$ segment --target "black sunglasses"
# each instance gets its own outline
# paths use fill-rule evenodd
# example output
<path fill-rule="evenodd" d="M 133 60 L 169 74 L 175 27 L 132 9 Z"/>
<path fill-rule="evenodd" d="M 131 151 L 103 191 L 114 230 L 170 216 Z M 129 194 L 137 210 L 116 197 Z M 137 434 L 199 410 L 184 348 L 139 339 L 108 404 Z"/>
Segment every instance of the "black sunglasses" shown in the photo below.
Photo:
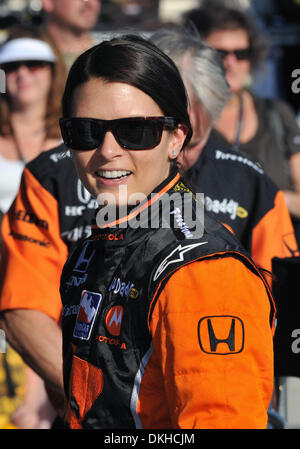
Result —
<path fill-rule="evenodd" d="M 91 118 L 61 118 L 59 122 L 63 140 L 66 146 L 71 149 L 81 151 L 94 149 L 102 145 L 106 132 L 111 131 L 119 145 L 124 149 L 133 150 L 138 150 L 151 149 L 157 146 L 161 140 L 163 129 L 173 130 L 178 126 L 179 122 L 176 118 L 163 116 L 161 117 L 134 117 L 111 120 L 103 120 Z"/>
<path fill-rule="evenodd" d="M 7 74 L 16 71 L 22 66 L 24 66 L 31 70 L 34 70 L 39 68 L 44 67 L 50 64 L 51 63 L 46 61 L 32 60 L 27 60 L 23 61 L 18 61 L 5 63 L 1 64 L 1 67 L 3 71 Z"/>
<path fill-rule="evenodd" d="M 249 60 L 251 56 L 251 48 L 242 49 L 230 50 L 231 51 L 228 50 L 215 48 L 215 49 L 219 54 L 223 61 L 229 54 L 234 54 L 237 60 Z"/>

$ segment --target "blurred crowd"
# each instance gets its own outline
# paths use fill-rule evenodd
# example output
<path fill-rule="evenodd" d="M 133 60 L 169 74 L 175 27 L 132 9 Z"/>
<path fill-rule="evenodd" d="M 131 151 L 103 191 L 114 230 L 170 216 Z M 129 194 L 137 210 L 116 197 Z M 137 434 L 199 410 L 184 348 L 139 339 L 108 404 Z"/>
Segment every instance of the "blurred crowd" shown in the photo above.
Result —
<path fill-rule="evenodd" d="M 265 96 L 276 96 L 286 100 L 298 114 L 300 109 L 299 96 L 293 94 L 291 90 L 291 73 L 297 66 L 297 56 L 299 48 L 300 35 L 300 22 L 299 3 L 294 0 L 266 0 L 262 2 L 257 0 L 223 0 L 224 4 L 245 9 L 253 14 L 259 26 L 270 38 L 270 48 L 264 65 L 257 72 L 253 89 L 258 89 L 259 93 Z M 190 0 L 185 2 L 177 0 L 101 0 L 101 11 L 90 31 L 92 35 L 96 36 L 122 29 L 132 29 L 151 32 L 162 25 L 166 26 L 180 21 L 185 11 L 201 5 L 202 0 Z M 39 25 L 45 21 L 45 13 L 42 0 L 20 0 L 16 2 L 9 0 L 2 0 L 0 7 L 0 39 L 4 39 L 9 27 L 18 23 L 25 23 Z"/>
<path fill-rule="evenodd" d="M 150 37 L 159 31 L 180 28 L 191 29 L 217 51 L 222 61 L 230 91 L 230 97 L 219 115 L 213 122 L 211 135 L 222 145 L 241 152 L 262 168 L 283 193 L 294 228 L 298 245 L 300 241 L 300 131 L 297 125 L 300 115 L 300 94 L 291 87 L 296 80 L 291 73 L 299 67 L 300 27 L 300 3 L 295 0 L 270 0 L 266 1 L 228 0 L 193 1 L 165 0 L 48 0 L 19 2 L 18 7 L 8 0 L 1 3 L 0 12 L 1 45 L 0 50 L 0 66 L 6 77 L 6 93 L 0 95 L 0 216 L 7 214 L 18 192 L 24 167 L 43 152 L 57 147 L 62 142 L 57 120 L 61 115 L 60 105 L 67 73 L 76 57 L 90 47 L 112 34 L 133 31 Z M 0 355 L 0 428 L 50 428 L 60 408 L 44 386 L 43 372 L 24 356 L 26 349 L 19 350 L 18 337 L 10 335 L 10 340 L 6 353 Z M 265 150 L 277 145 L 280 139 L 285 142 L 283 152 L 271 157 Z M 180 161 L 186 171 L 199 159 L 200 149 L 192 161 Z M 220 5 L 242 13 L 238 15 L 222 13 Z M 27 221 L 35 219 L 19 209 L 19 220 Z M 282 128 L 284 136 L 277 137 L 269 131 Z M 199 142 L 195 133 L 190 155 Z M 274 111 L 276 124 L 266 124 Z M 195 129 L 199 119 L 202 127 L 205 119 L 194 116 Z M 290 254 L 298 254 L 297 247 L 293 247 Z M 0 311 L 11 307 L 0 304 Z M 253 19 L 253 25 L 247 20 L 250 15 Z M 263 102 L 268 98 L 275 102 Z"/>

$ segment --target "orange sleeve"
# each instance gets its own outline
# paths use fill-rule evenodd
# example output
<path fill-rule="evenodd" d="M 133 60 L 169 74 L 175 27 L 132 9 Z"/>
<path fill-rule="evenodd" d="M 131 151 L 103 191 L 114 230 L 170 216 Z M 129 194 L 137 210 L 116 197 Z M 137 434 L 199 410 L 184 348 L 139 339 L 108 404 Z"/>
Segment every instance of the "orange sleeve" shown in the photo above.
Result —
<path fill-rule="evenodd" d="M 290 257 L 297 252 L 297 243 L 295 238 L 294 229 L 282 190 L 278 192 L 275 198 L 274 206 L 263 218 L 256 226 L 253 230 L 252 235 L 252 252 L 251 254 L 254 261 L 259 268 L 263 268 L 271 272 L 272 270 L 272 258 L 277 257 L 281 258 Z M 271 279 L 268 278 L 269 283 L 271 286 Z"/>
<path fill-rule="evenodd" d="M 1 286 L 0 311 L 19 308 L 39 310 L 59 321 L 62 307 L 59 291 L 59 286 L 61 271 L 68 255 L 67 247 L 61 239 L 58 212 L 58 205 L 56 200 L 38 181 L 26 167 L 22 177 L 20 188 L 16 198 L 9 211 L 3 218 L 2 227 L 3 256 L 1 262 Z"/>
<path fill-rule="evenodd" d="M 201 428 L 211 429 L 232 428 L 267 428 L 267 411 L 271 398 L 273 386 L 273 353 L 272 332 L 269 324 L 270 304 L 264 283 L 238 260 L 232 257 L 226 257 L 221 259 L 210 259 L 186 265 L 173 274 L 160 295 L 155 305 L 150 325 L 153 342 L 153 353 L 147 365 L 140 389 L 140 405 L 144 396 L 148 397 L 147 407 L 151 408 L 152 401 L 154 413 L 139 409 L 144 427 L 166 425 L 163 411 L 165 406 L 170 416 L 169 426 L 182 429 Z M 149 394 L 152 387 L 157 389 L 155 393 Z"/>

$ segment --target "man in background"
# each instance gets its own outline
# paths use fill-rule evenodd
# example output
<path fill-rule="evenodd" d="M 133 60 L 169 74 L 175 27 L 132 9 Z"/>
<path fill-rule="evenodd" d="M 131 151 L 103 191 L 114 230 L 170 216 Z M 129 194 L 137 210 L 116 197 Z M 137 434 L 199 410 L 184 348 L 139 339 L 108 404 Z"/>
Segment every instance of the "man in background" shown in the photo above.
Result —
<path fill-rule="evenodd" d="M 98 20 L 101 9 L 101 0 L 42 0 L 42 4 L 45 22 L 45 28 L 63 55 L 66 63 L 67 68 L 69 68 L 77 56 L 95 44 L 92 36 L 91 31 L 95 26 Z"/>

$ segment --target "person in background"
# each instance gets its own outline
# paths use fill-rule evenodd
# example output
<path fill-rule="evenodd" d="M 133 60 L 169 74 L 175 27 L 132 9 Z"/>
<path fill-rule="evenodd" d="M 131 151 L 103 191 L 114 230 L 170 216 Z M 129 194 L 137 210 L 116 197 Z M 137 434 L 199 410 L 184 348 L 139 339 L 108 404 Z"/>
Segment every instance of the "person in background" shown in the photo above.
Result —
<path fill-rule="evenodd" d="M 36 157 L 42 152 L 56 146 L 61 140 L 58 124 L 61 108 L 61 98 L 66 77 L 66 72 L 58 51 L 51 45 L 44 34 L 25 28 L 15 28 L 10 31 L 10 35 L 0 48 L 0 68 L 4 71 L 6 80 L 6 92 L 0 95 L 0 171 L 6 175 L 0 178 L 0 210 L 4 213 L 8 210 L 18 190 L 22 172 L 25 164 Z"/>
<path fill-rule="evenodd" d="M 266 57 L 266 47 L 261 34 L 250 14 L 238 9 L 231 9 L 214 0 L 204 2 L 202 7 L 187 12 L 184 20 L 185 24 L 196 28 L 200 35 L 206 40 L 209 45 L 216 49 L 222 58 L 226 71 L 226 77 L 233 95 L 224 108 L 220 117 L 214 124 L 214 138 L 225 145 L 229 144 L 242 152 L 250 159 L 260 164 L 265 171 L 284 193 L 288 208 L 293 220 L 296 236 L 299 246 L 300 234 L 300 133 L 295 116 L 291 108 L 284 102 L 278 100 L 262 98 L 252 94 L 250 78 L 251 74 Z"/>
<path fill-rule="evenodd" d="M 85 50 L 95 44 L 94 40 L 90 32 L 96 25 L 101 9 L 101 0 L 42 0 L 42 6 L 44 14 L 44 27 L 55 43 L 63 55 L 68 70 L 76 57 Z"/>
<path fill-rule="evenodd" d="M 48 150 L 59 143 L 61 138 L 58 122 L 61 112 L 61 98 L 66 77 L 66 71 L 59 52 L 44 32 L 28 27 L 16 27 L 11 29 L 6 41 L 0 46 L 0 67 L 5 72 L 6 80 L 6 93 L 0 95 L 0 206 L 1 212 L 5 213 L 13 202 L 19 188 L 22 173 L 26 163 L 38 156 L 42 152 Z M 48 402 L 43 382 L 28 366 L 23 363 L 9 345 L 7 354 L 2 355 L 6 368 L 5 372 L 6 386 L 9 376 L 13 377 L 18 367 L 18 373 L 23 372 L 23 376 L 18 375 L 18 388 L 14 388 L 14 394 L 9 394 L 16 407 L 10 407 L 12 423 L 18 427 L 25 428 L 48 427 L 53 417 L 53 409 Z M 26 215 L 26 210 L 18 212 Z M 22 389 L 23 393 L 19 394 Z"/>

